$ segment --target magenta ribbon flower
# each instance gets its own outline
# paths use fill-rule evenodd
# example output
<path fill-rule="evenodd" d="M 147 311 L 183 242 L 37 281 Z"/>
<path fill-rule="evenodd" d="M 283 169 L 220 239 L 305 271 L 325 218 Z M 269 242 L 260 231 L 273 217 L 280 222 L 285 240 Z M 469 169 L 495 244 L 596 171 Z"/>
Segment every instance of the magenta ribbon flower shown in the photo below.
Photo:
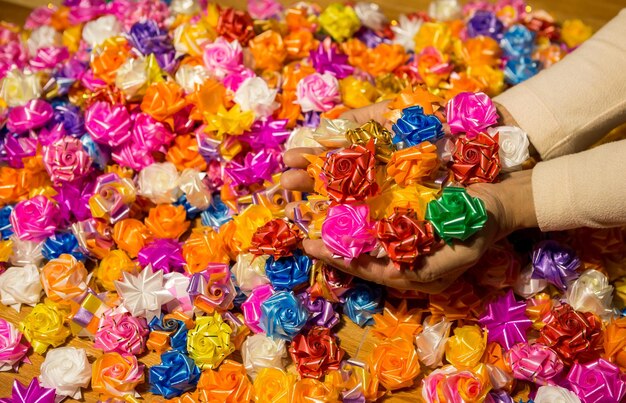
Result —
<path fill-rule="evenodd" d="M 337 205 L 329 208 L 327 217 L 322 225 L 322 239 L 326 247 L 334 254 L 343 257 L 347 260 L 351 260 L 362 254 L 372 251 L 376 245 L 374 226 L 369 217 L 369 207 L 366 205 L 346 205 Z"/>
<path fill-rule="evenodd" d="M 53 116 L 53 108 L 48 102 L 38 99 L 34 99 L 27 102 L 25 105 L 12 108 L 8 116 L 7 127 L 11 133 L 21 133 L 44 126 Z"/>
<path fill-rule="evenodd" d="M 33 378 L 27 387 L 23 386 L 19 381 L 15 380 L 13 384 L 12 393 L 10 397 L 0 399 L 0 403 L 55 403 L 55 389 L 47 388 L 40 385 L 37 378 Z"/>
<path fill-rule="evenodd" d="M 516 301 L 511 289 L 507 294 L 487 304 L 484 311 L 479 320 L 482 325 L 488 329 L 488 342 L 496 342 L 507 349 L 511 349 L 514 344 L 527 341 L 526 333 L 532 324 L 531 320 L 526 316 L 526 303 Z"/>
<path fill-rule="evenodd" d="M 626 375 L 622 374 L 619 367 L 604 359 L 599 359 L 582 364 L 575 362 L 567 375 L 567 379 L 570 384 L 570 389 L 580 398 L 583 403 L 610 402 L 621 402 L 626 395 Z"/>
<path fill-rule="evenodd" d="M 59 214 L 59 207 L 43 195 L 38 195 L 28 200 L 18 203 L 10 216 L 10 220 L 13 230 L 19 239 L 24 240 L 40 241 L 54 234 L 58 226 Z"/>
<path fill-rule="evenodd" d="M 98 101 L 91 105 L 85 113 L 85 127 L 96 143 L 105 144 L 112 147 L 121 145 L 131 138 L 131 118 L 126 108 L 122 105 L 112 105 L 103 101 Z"/>
<path fill-rule="evenodd" d="M 560 374 L 564 368 L 563 362 L 553 350 L 544 344 L 538 343 L 532 344 L 520 343 L 513 346 L 507 353 L 506 357 L 515 378 L 535 383 L 541 385 L 546 385 L 555 384 L 552 380 Z"/>
<path fill-rule="evenodd" d="M 446 117 L 452 134 L 466 133 L 467 139 L 472 139 L 489 127 L 497 124 L 498 116 L 495 106 L 489 97 L 484 93 L 480 92 L 476 93 L 466 92 L 462 92 L 457 95 L 448 102 L 446 109 Z"/>

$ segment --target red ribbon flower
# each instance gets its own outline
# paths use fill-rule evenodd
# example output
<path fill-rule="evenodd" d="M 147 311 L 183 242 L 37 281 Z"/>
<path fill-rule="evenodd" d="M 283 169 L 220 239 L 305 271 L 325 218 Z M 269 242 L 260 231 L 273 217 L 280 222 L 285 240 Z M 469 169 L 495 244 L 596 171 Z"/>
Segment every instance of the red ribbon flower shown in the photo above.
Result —
<path fill-rule="evenodd" d="M 454 173 L 455 179 L 463 184 L 468 184 L 486 182 L 494 182 L 501 169 L 499 154 L 498 134 L 491 138 L 488 134 L 483 133 L 479 133 L 476 138 L 470 140 L 466 137 L 459 137 L 454 140 L 454 149 L 452 157 L 453 164 L 450 169 Z"/>
<path fill-rule="evenodd" d="M 255 35 L 253 27 L 253 21 L 251 17 L 247 12 L 233 9 L 234 8 L 226 8 L 221 11 L 218 21 L 216 29 L 219 36 L 223 37 L 230 42 L 236 40 L 243 46 L 247 46 L 248 43 Z"/>
<path fill-rule="evenodd" d="M 575 361 L 585 362 L 598 358 L 603 350 L 602 321 L 592 313 L 575 311 L 569 304 L 563 304 L 552 311 L 543 321 L 547 324 L 542 328 L 540 336 L 537 342 L 542 343 L 552 348 L 561 358 L 566 365 L 570 365 Z"/>
<path fill-rule="evenodd" d="M 436 244 L 432 225 L 427 221 L 419 220 L 416 212 L 411 209 L 399 208 L 395 208 L 393 215 L 378 222 L 376 227 L 377 237 L 383 246 L 390 258 L 399 269 L 402 264 L 412 265 L 420 255 L 431 253 Z"/>
<path fill-rule="evenodd" d="M 251 245 L 249 249 L 250 253 L 257 255 L 272 255 L 276 259 L 286 256 L 291 256 L 293 251 L 302 239 L 300 234 L 294 226 L 281 219 L 274 219 L 257 229 L 252 238 Z"/>
<path fill-rule="evenodd" d="M 323 376 L 330 370 L 338 370 L 345 352 L 339 346 L 335 337 L 328 328 L 318 326 L 313 328 L 307 333 L 299 333 L 293 340 L 290 346 L 289 351 L 298 371 L 302 377 L 319 379 Z"/>
<path fill-rule="evenodd" d="M 376 174 L 375 145 L 373 139 L 364 146 L 357 144 L 333 153 L 329 153 L 325 159 L 321 174 L 326 184 L 328 195 L 331 200 L 338 203 L 349 202 L 365 199 L 378 193 L 379 187 L 376 181 Z"/>

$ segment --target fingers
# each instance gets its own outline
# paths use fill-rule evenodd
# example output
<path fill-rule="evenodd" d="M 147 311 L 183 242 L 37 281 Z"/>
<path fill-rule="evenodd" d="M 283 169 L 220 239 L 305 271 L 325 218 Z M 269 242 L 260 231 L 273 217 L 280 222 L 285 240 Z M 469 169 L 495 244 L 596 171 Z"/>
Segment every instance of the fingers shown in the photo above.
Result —
<path fill-rule="evenodd" d="M 305 170 L 297 169 L 293 169 L 283 173 L 281 176 L 281 184 L 285 189 L 310 193 L 314 191 L 314 185 L 315 181 Z"/>
<path fill-rule="evenodd" d="M 303 147 L 295 148 L 289 150 L 284 153 L 283 160 L 286 165 L 291 168 L 296 168 L 305 169 L 309 165 L 309 161 L 305 157 L 305 155 L 317 155 L 322 153 L 325 150 L 321 147 L 317 148 Z"/>
<path fill-rule="evenodd" d="M 383 101 L 365 107 L 354 109 L 348 111 L 343 113 L 340 117 L 342 119 L 352 120 L 353 121 L 360 125 L 365 123 L 371 120 L 375 120 L 379 122 L 384 124 L 385 119 L 383 115 L 388 109 L 387 107 L 390 101 Z"/>
<path fill-rule="evenodd" d="M 301 204 L 306 203 L 302 201 L 298 201 L 296 202 L 292 202 L 288 203 L 285 207 L 285 214 L 289 220 L 294 221 L 295 217 L 294 210 L 298 208 Z"/>

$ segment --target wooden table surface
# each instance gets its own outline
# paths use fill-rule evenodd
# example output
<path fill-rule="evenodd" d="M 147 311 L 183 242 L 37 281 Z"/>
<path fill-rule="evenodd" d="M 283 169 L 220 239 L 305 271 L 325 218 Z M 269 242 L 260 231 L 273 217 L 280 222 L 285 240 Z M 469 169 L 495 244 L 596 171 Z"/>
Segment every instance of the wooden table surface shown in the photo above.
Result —
<path fill-rule="evenodd" d="M 618 13 L 620 9 L 626 7 L 626 0 L 605 0 L 601 1 L 585 0 L 529 0 L 529 4 L 534 8 L 543 8 L 550 12 L 559 20 L 571 18 L 580 18 L 596 30 Z M 362 329 L 346 319 L 338 333 L 342 346 L 352 358 L 362 359 L 368 356 L 374 345 L 374 339 L 367 328 Z M 39 375 L 39 368 L 44 358 L 37 354 L 31 353 L 29 357 L 33 365 L 23 364 L 17 374 L 12 372 L 0 372 L 0 397 L 9 396 L 13 379 L 17 379 L 26 384 L 34 377 Z M 0 0 L 0 19 L 20 24 L 25 20 L 30 8 L 50 3 L 42 0 Z M 427 9 L 429 2 L 424 0 L 400 1 L 387 1 L 380 2 L 385 13 L 390 17 L 394 17 L 401 13 Z M 421 402 L 417 388 L 407 390 L 398 392 L 385 398 L 385 402 Z M 86 349 L 91 361 L 95 360 L 102 352 L 92 347 L 93 343 L 86 339 L 73 338 L 67 345 Z M 20 314 L 10 308 L 0 305 L 0 316 L 15 324 L 30 311 L 31 307 L 24 307 Z M 157 354 L 152 353 L 141 356 L 140 361 L 149 366 L 159 363 L 159 358 Z M 219 3 L 244 8 L 247 0 L 219 0 Z M 98 398 L 92 391 L 88 390 L 84 394 L 83 401 L 90 402 L 96 402 Z M 138 390 L 142 393 L 143 398 L 149 401 L 151 395 L 145 392 L 145 385 Z M 325 5 L 334 2 L 331 0 L 318 0 L 319 4 Z M 282 1 L 286 4 L 293 3 Z"/>

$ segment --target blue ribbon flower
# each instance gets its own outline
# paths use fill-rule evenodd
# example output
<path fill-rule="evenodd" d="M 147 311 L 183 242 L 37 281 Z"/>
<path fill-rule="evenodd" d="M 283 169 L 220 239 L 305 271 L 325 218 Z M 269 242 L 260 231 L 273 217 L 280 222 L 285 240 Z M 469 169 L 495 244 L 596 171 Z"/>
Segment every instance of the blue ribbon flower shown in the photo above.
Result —
<path fill-rule="evenodd" d="M 360 283 L 353 288 L 347 291 L 343 308 L 345 313 L 353 322 L 362 327 L 373 322 L 373 315 L 382 311 L 381 305 L 382 289 L 379 287 L 375 287 L 365 283 Z"/>
<path fill-rule="evenodd" d="M 184 322 L 172 318 L 164 319 L 164 315 L 162 313 L 160 317 L 155 317 L 150 321 L 148 325 L 151 331 L 156 331 L 154 330 L 169 332 L 170 345 L 172 349 L 187 354 L 187 336 L 188 330 Z"/>
<path fill-rule="evenodd" d="M 188 220 L 192 220 L 196 218 L 202 211 L 188 202 L 186 195 L 183 194 L 174 204 L 175 206 L 181 205 L 185 208 L 187 221 Z"/>
<path fill-rule="evenodd" d="M 297 286 L 308 282 L 310 270 L 312 262 L 309 256 L 305 255 L 299 250 L 295 250 L 292 256 L 282 257 L 276 260 L 273 255 L 267 259 L 265 268 L 266 274 L 273 286 L 277 290 L 289 290 L 293 289 Z"/>
<path fill-rule="evenodd" d="M 212 227 L 216 230 L 224 224 L 232 219 L 230 211 L 227 205 L 223 203 L 219 194 L 214 194 L 212 200 L 211 204 L 208 209 L 201 213 L 201 220 L 203 225 Z"/>
<path fill-rule="evenodd" d="M 0 239 L 7 240 L 13 233 L 12 225 L 10 222 L 10 216 L 14 208 L 12 205 L 6 205 L 0 209 Z"/>
<path fill-rule="evenodd" d="M 524 57 L 517 59 L 512 59 L 507 62 L 504 69 L 505 81 L 509 84 L 516 85 L 536 75 L 539 71 L 539 63 L 536 61 L 528 57 Z"/>
<path fill-rule="evenodd" d="M 394 144 L 402 142 L 407 147 L 414 146 L 425 141 L 434 141 L 444 136 L 443 126 L 437 117 L 433 115 L 426 115 L 421 107 L 416 105 L 403 110 L 401 118 L 392 126 L 395 135 L 392 141 Z"/>
<path fill-rule="evenodd" d="M 44 258 L 50 260 L 58 258 L 63 254 L 70 254 L 78 260 L 83 261 L 85 260 L 85 255 L 80 250 L 77 238 L 71 233 L 56 233 L 47 239 L 43 245 L 42 254 Z"/>
<path fill-rule="evenodd" d="M 307 322 L 310 313 L 297 297 L 292 292 L 282 291 L 276 293 L 262 303 L 260 323 L 265 330 L 268 336 L 289 341 L 300 332 Z"/>
<path fill-rule="evenodd" d="M 149 381 L 151 385 L 151 392 L 155 394 L 162 395 L 167 399 L 179 396 L 185 392 L 194 388 L 198 382 L 201 372 L 192 359 L 179 351 L 174 350 L 165 352 L 161 356 L 161 364 L 153 366 L 149 369 Z"/>
<path fill-rule="evenodd" d="M 531 31 L 523 25 L 514 25 L 507 30 L 500 41 L 500 45 L 505 56 L 510 59 L 515 59 L 532 55 L 535 38 L 535 33 Z"/>

